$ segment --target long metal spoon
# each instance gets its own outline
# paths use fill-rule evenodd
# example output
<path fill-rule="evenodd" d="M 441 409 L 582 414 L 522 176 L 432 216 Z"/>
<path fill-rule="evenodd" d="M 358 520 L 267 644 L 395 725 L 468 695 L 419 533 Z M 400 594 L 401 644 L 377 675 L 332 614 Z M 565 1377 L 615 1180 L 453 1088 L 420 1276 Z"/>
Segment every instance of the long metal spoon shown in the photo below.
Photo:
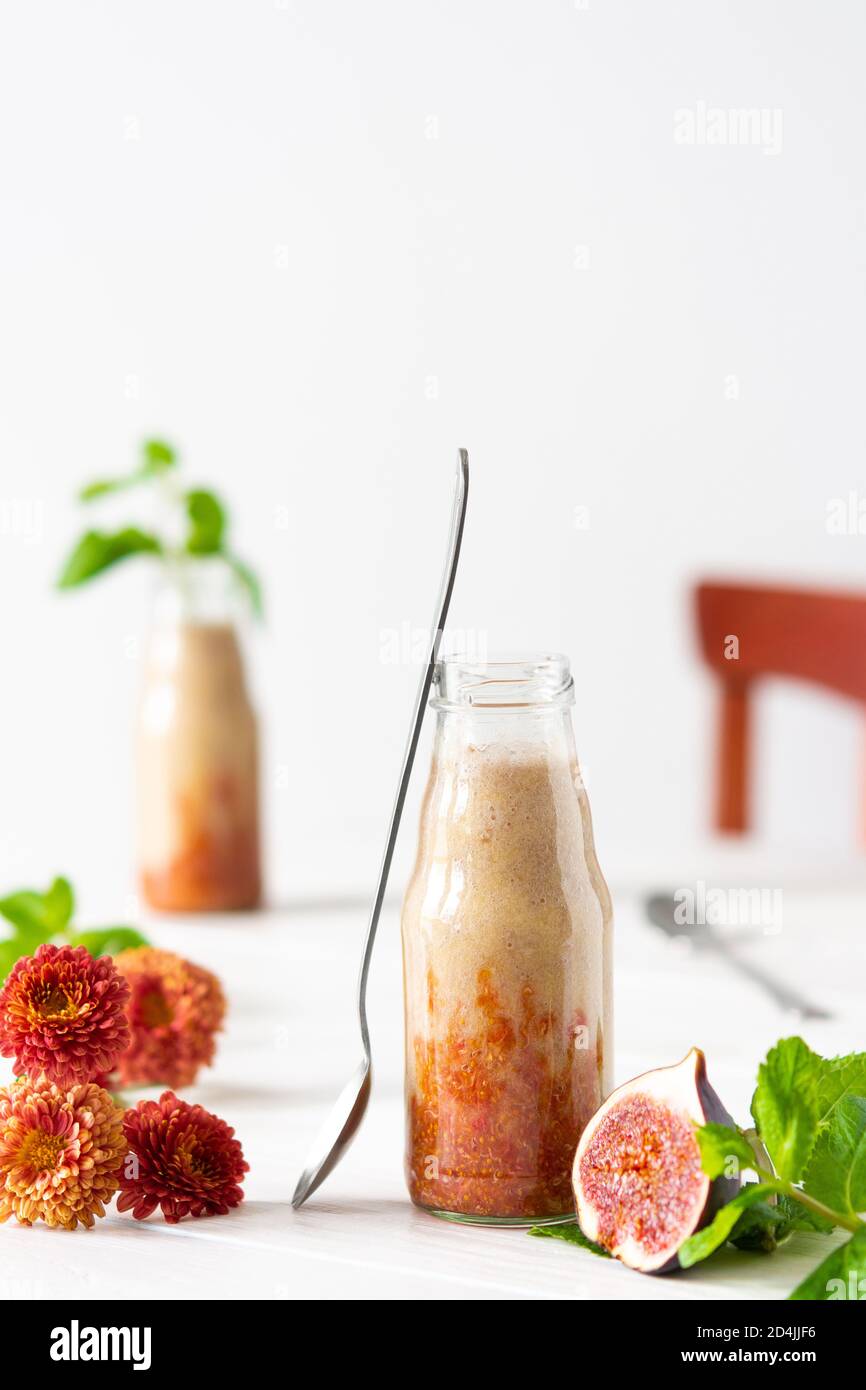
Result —
<path fill-rule="evenodd" d="M 455 579 L 465 521 L 469 479 L 469 459 L 466 449 L 460 449 L 447 557 L 434 620 L 428 657 L 418 689 L 398 787 L 365 940 L 358 984 L 358 1009 L 363 1059 L 347 1083 L 310 1149 L 305 1167 L 297 1183 L 291 1204 L 296 1210 L 317 1189 L 339 1162 L 359 1128 L 369 1101 L 372 1075 L 371 1051 L 366 1006 L 367 983 L 372 952 L 401 818 Z"/>

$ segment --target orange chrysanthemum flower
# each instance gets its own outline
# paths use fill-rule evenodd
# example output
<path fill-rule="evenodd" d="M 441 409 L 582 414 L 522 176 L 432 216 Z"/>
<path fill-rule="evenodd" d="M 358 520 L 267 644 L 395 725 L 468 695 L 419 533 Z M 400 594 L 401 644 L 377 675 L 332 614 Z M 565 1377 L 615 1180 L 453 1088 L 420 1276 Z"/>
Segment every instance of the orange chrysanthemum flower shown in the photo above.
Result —
<path fill-rule="evenodd" d="M 212 1063 L 215 1049 L 215 1034 L 221 1026 L 226 1006 L 220 983 L 212 973 L 170 952 L 143 945 L 123 951 L 115 958 L 115 964 L 130 986 L 131 998 L 128 1010 L 132 1031 L 129 1047 L 118 1062 L 120 1085 L 163 1083 L 176 1088 L 192 1084 L 201 1066 Z"/>
<path fill-rule="evenodd" d="M 89 1082 L 64 1091 L 43 1077 L 37 1083 L 24 1078 L 0 1090 L 0 1223 L 13 1214 L 23 1226 L 41 1220 L 50 1225 L 74 1230 L 78 1224 L 91 1228 L 95 1217 L 105 1216 L 105 1206 L 116 1192 L 127 1145 L 123 1130 L 123 1111 L 103 1088 Z"/>
<path fill-rule="evenodd" d="M 131 1154 L 122 1174 L 118 1211 L 131 1210 L 135 1219 L 146 1219 L 159 1205 L 166 1221 L 173 1224 L 189 1214 L 195 1217 L 226 1213 L 244 1199 L 240 1184 L 248 1167 L 232 1128 L 199 1105 L 191 1105 L 166 1090 L 158 1102 L 143 1100 L 125 1114 L 124 1130 Z"/>
<path fill-rule="evenodd" d="M 129 989 L 109 957 L 93 958 L 85 948 L 44 944 L 30 957 L 19 958 L 0 993 L 0 1055 L 15 1058 L 15 1070 L 35 1080 L 44 1074 L 49 1080 L 63 1087 L 88 1082 L 98 1074 L 110 1072 L 130 1041 L 126 1011 Z"/>

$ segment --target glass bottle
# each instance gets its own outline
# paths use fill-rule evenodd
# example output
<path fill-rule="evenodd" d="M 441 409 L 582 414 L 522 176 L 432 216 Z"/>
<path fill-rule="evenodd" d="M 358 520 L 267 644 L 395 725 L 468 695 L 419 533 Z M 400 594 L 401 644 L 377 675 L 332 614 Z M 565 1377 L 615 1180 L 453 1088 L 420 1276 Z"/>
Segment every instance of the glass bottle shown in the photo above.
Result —
<path fill-rule="evenodd" d="M 402 917 L 406 1038 L 407 1180 L 413 1202 L 437 1215 L 473 1222 L 514 1225 L 567 1217 L 573 1213 L 571 1169 L 581 1131 L 611 1087 L 611 900 L 596 858 L 589 807 L 577 760 L 571 723 L 573 683 L 566 657 L 545 657 L 477 664 L 454 658 L 439 662 L 433 704 L 438 716 L 432 767 L 423 805 L 417 861 L 405 895 Z"/>
<path fill-rule="evenodd" d="M 156 597 L 153 622 L 146 649 L 137 727 L 137 777 L 140 881 L 144 899 L 154 908 L 169 911 L 217 911 L 256 907 L 261 893 L 258 786 L 258 723 L 248 695 L 239 630 L 241 606 L 234 579 L 221 560 L 194 558 L 167 565 Z"/>

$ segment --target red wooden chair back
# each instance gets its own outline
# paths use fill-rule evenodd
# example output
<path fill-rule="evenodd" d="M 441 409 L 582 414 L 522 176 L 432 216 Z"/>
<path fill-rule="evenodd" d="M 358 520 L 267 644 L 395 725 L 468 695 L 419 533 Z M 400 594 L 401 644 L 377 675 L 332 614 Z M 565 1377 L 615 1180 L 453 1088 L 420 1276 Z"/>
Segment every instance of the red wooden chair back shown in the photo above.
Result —
<path fill-rule="evenodd" d="M 816 683 L 866 705 L 866 596 L 858 594 L 705 582 L 694 589 L 702 657 L 720 680 L 720 706 L 717 751 L 715 826 L 722 831 L 744 832 L 749 826 L 750 694 L 755 682 L 765 676 L 784 676 Z"/>

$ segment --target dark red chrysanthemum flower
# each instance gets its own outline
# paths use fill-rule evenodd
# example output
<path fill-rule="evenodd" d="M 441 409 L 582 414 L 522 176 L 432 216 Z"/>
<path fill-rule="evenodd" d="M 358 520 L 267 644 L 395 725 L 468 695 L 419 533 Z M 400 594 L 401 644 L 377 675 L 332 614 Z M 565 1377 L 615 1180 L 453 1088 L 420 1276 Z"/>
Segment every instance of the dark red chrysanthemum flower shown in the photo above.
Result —
<path fill-rule="evenodd" d="M 215 1034 L 221 1026 L 225 1011 L 225 999 L 218 980 L 212 973 L 170 952 L 147 946 L 124 950 L 115 958 L 117 968 L 127 981 L 132 991 L 128 1012 L 131 1025 L 131 1043 L 118 1065 L 120 1086 L 161 1083 L 176 1089 L 192 1084 L 200 1067 L 212 1063 L 215 1049 Z"/>
<path fill-rule="evenodd" d="M 159 1205 L 166 1221 L 173 1224 L 188 1215 L 195 1217 L 227 1213 L 244 1199 L 240 1185 L 248 1168 L 231 1126 L 199 1105 L 191 1105 L 167 1090 L 158 1101 L 144 1100 L 125 1114 L 124 1131 L 130 1151 L 121 1175 L 117 1206 L 120 1211 L 131 1210 L 135 1219 L 146 1219 Z"/>
<path fill-rule="evenodd" d="M 94 959 L 84 947 L 44 945 L 31 957 L 19 958 L 0 993 L 0 1055 L 15 1058 L 15 1070 L 35 1081 L 42 1075 L 63 1088 L 88 1082 L 97 1074 L 110 1072 L 129 1044 L 130 1034 L 126 1011 L 130 988 L 108 956 Z"/>

